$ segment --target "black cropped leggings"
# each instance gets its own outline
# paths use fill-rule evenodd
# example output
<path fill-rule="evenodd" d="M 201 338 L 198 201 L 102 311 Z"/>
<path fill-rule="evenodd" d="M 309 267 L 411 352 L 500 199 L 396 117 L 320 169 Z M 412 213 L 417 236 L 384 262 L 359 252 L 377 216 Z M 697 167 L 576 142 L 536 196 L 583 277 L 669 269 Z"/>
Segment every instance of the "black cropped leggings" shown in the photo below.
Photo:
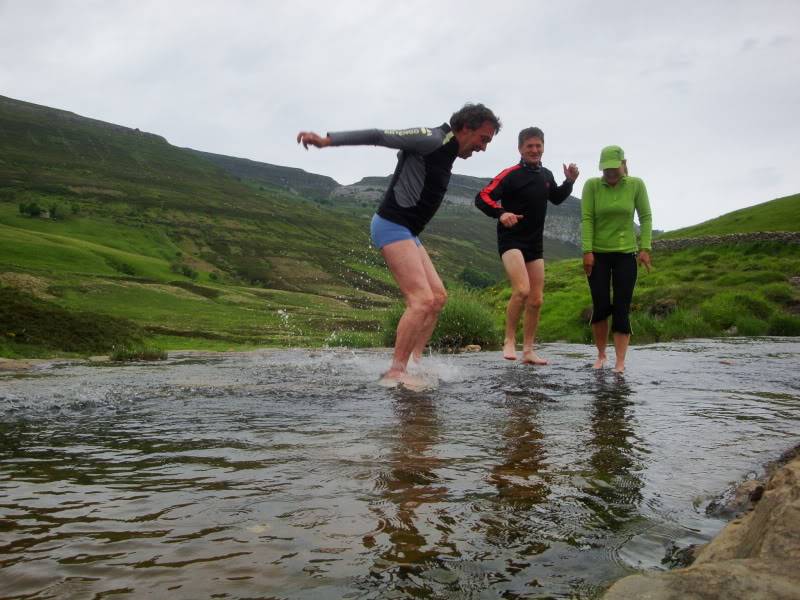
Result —
<path fill-rule="evenodd" d="M 603 321 L 612 316 L 611 330 L 616 333 L 631 334 L 629 312 L 637 276 L 637 268 L 636 255 L 631 253 L 594 253 L 595 262 L 591 274 L 588 279 L 593 305 L 592 324 Z M 613 288 L 613 301 L 611 294 Z"/>

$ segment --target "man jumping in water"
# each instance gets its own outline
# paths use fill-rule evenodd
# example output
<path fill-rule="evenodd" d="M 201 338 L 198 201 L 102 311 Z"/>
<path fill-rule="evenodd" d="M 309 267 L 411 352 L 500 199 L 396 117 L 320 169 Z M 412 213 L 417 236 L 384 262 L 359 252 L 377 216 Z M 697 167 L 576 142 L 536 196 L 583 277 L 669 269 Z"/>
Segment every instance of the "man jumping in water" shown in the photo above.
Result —
<path fill-rule="evenodd" d="M 371 225 L 372 243 L 380 250 L 405 300 L 406 309 L 398 323 L 392 365 L 382 378 L 385 383 L 402 383 L 413 387 L 419 383 L 407 373 L 408 358 L 420 359 L 447 298 L 446 290 L 428 254 L 418 236 L 439 208 L 446 192 L 456 156 L 466 160 L 475 152 L 484 151 L 501 127 L 500 121 L 491 110 L 481 104 L 467 104 L 451 116 L 450 122 L 431 128 L 424 127 L 399 130 L 372 129 L 329 133 L 324 137 L 312 132 L 300 131 L 296 140 L 307 149 L 309 145 L 319 148 L 349 145 L 374 145 L 398 149 L 398 163 Z"/>

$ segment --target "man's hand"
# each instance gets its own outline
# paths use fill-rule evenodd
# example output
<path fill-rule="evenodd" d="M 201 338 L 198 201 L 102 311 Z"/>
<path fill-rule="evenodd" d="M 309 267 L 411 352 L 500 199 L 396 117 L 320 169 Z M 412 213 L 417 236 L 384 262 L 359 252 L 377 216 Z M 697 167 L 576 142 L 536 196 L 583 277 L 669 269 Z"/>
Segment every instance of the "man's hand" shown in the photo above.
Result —
<path fill-rule="evenodd" d="M 594 256 L 592 252 L 588 252 L 583 254 L 583 268 L 585 273 L 587 277 L 591 276 L 595 260 Z"/>
<path fill-rule="evenodd" d="M 507 228 L 510 228 L 516 225 L 518 222 L 524 218 L 524 216 L 515 214 L 513 213 L 507 212 L 502 214 L 499 218 L 500 223 Z"/>
<path fill-rule="evenodd" d="M 332 143 L 328 136 L 322 137 L 313 132 L 299 132 L 297 136 L 297 142 L 298 144 L 302 143 L 303 146 L 307 151 L 309 144 L 318 148 L 323 148 L 328 146 Z"/>
<path fill-rule="evenodd" d="M 579 176 L 579 169 L 575 163 L 570 163 L 569 166 L 563 163 L 564 174 L 567 180 L 574 183 Z"/>
<path fill-rule="evenodd" d="M 651 258 L 649 252 L 646 250 L 640 250 L 638 257 L 638 261 L 639 265 L 643 265 L 646 269 L 648 273 L 651 271 Z"/>

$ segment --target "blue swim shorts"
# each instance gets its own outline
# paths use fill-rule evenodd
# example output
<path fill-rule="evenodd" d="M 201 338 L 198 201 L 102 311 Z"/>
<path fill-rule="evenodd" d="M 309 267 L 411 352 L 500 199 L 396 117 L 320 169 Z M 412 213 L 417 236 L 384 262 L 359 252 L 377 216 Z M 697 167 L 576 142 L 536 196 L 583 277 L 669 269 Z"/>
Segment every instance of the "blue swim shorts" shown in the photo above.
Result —
<path fill-rule="evenodd" d="M 421 246 L 421 241 L 406 227 L 383 218 L 376 213 L 373 217 L 371 223 L 371 238 L 374 246 L 381 250 L 385 246 L 394 242 L 405 240 L 414 240 L 417 246 Z"/>

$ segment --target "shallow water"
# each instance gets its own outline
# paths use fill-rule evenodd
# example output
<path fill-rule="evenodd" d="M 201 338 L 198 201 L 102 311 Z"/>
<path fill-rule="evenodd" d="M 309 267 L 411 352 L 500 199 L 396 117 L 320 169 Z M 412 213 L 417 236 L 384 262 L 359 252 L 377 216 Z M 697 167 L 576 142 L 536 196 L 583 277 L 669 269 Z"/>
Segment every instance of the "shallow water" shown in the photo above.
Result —
<path fill-rule="evenodd" d="M 121 366 L 57 364 L 22 375 L 0 375 L 0 598 L 591 598 L 616 579 L 639 569 L 659 568 L 668 546 L 708 541 L 725 523 L 704 513 L 706 506 L 732 483 L 759 471 L 764 463 L 800 441 L 800 342 L 788 339 L 683 342 L 632 348 L 625 378 L 590 371 L 591 347 L 553 344 L 542 349 L 554 364 L 535 368 L 504 361 L 498 352 L 430 357 L 422 374 L 440 379 L 439 389 L 421 394 L 383 388 L 374 383 L 389 361 L 386 351 L 269 351 L 221 355 L 174 354 L 164 363 Z"/>

